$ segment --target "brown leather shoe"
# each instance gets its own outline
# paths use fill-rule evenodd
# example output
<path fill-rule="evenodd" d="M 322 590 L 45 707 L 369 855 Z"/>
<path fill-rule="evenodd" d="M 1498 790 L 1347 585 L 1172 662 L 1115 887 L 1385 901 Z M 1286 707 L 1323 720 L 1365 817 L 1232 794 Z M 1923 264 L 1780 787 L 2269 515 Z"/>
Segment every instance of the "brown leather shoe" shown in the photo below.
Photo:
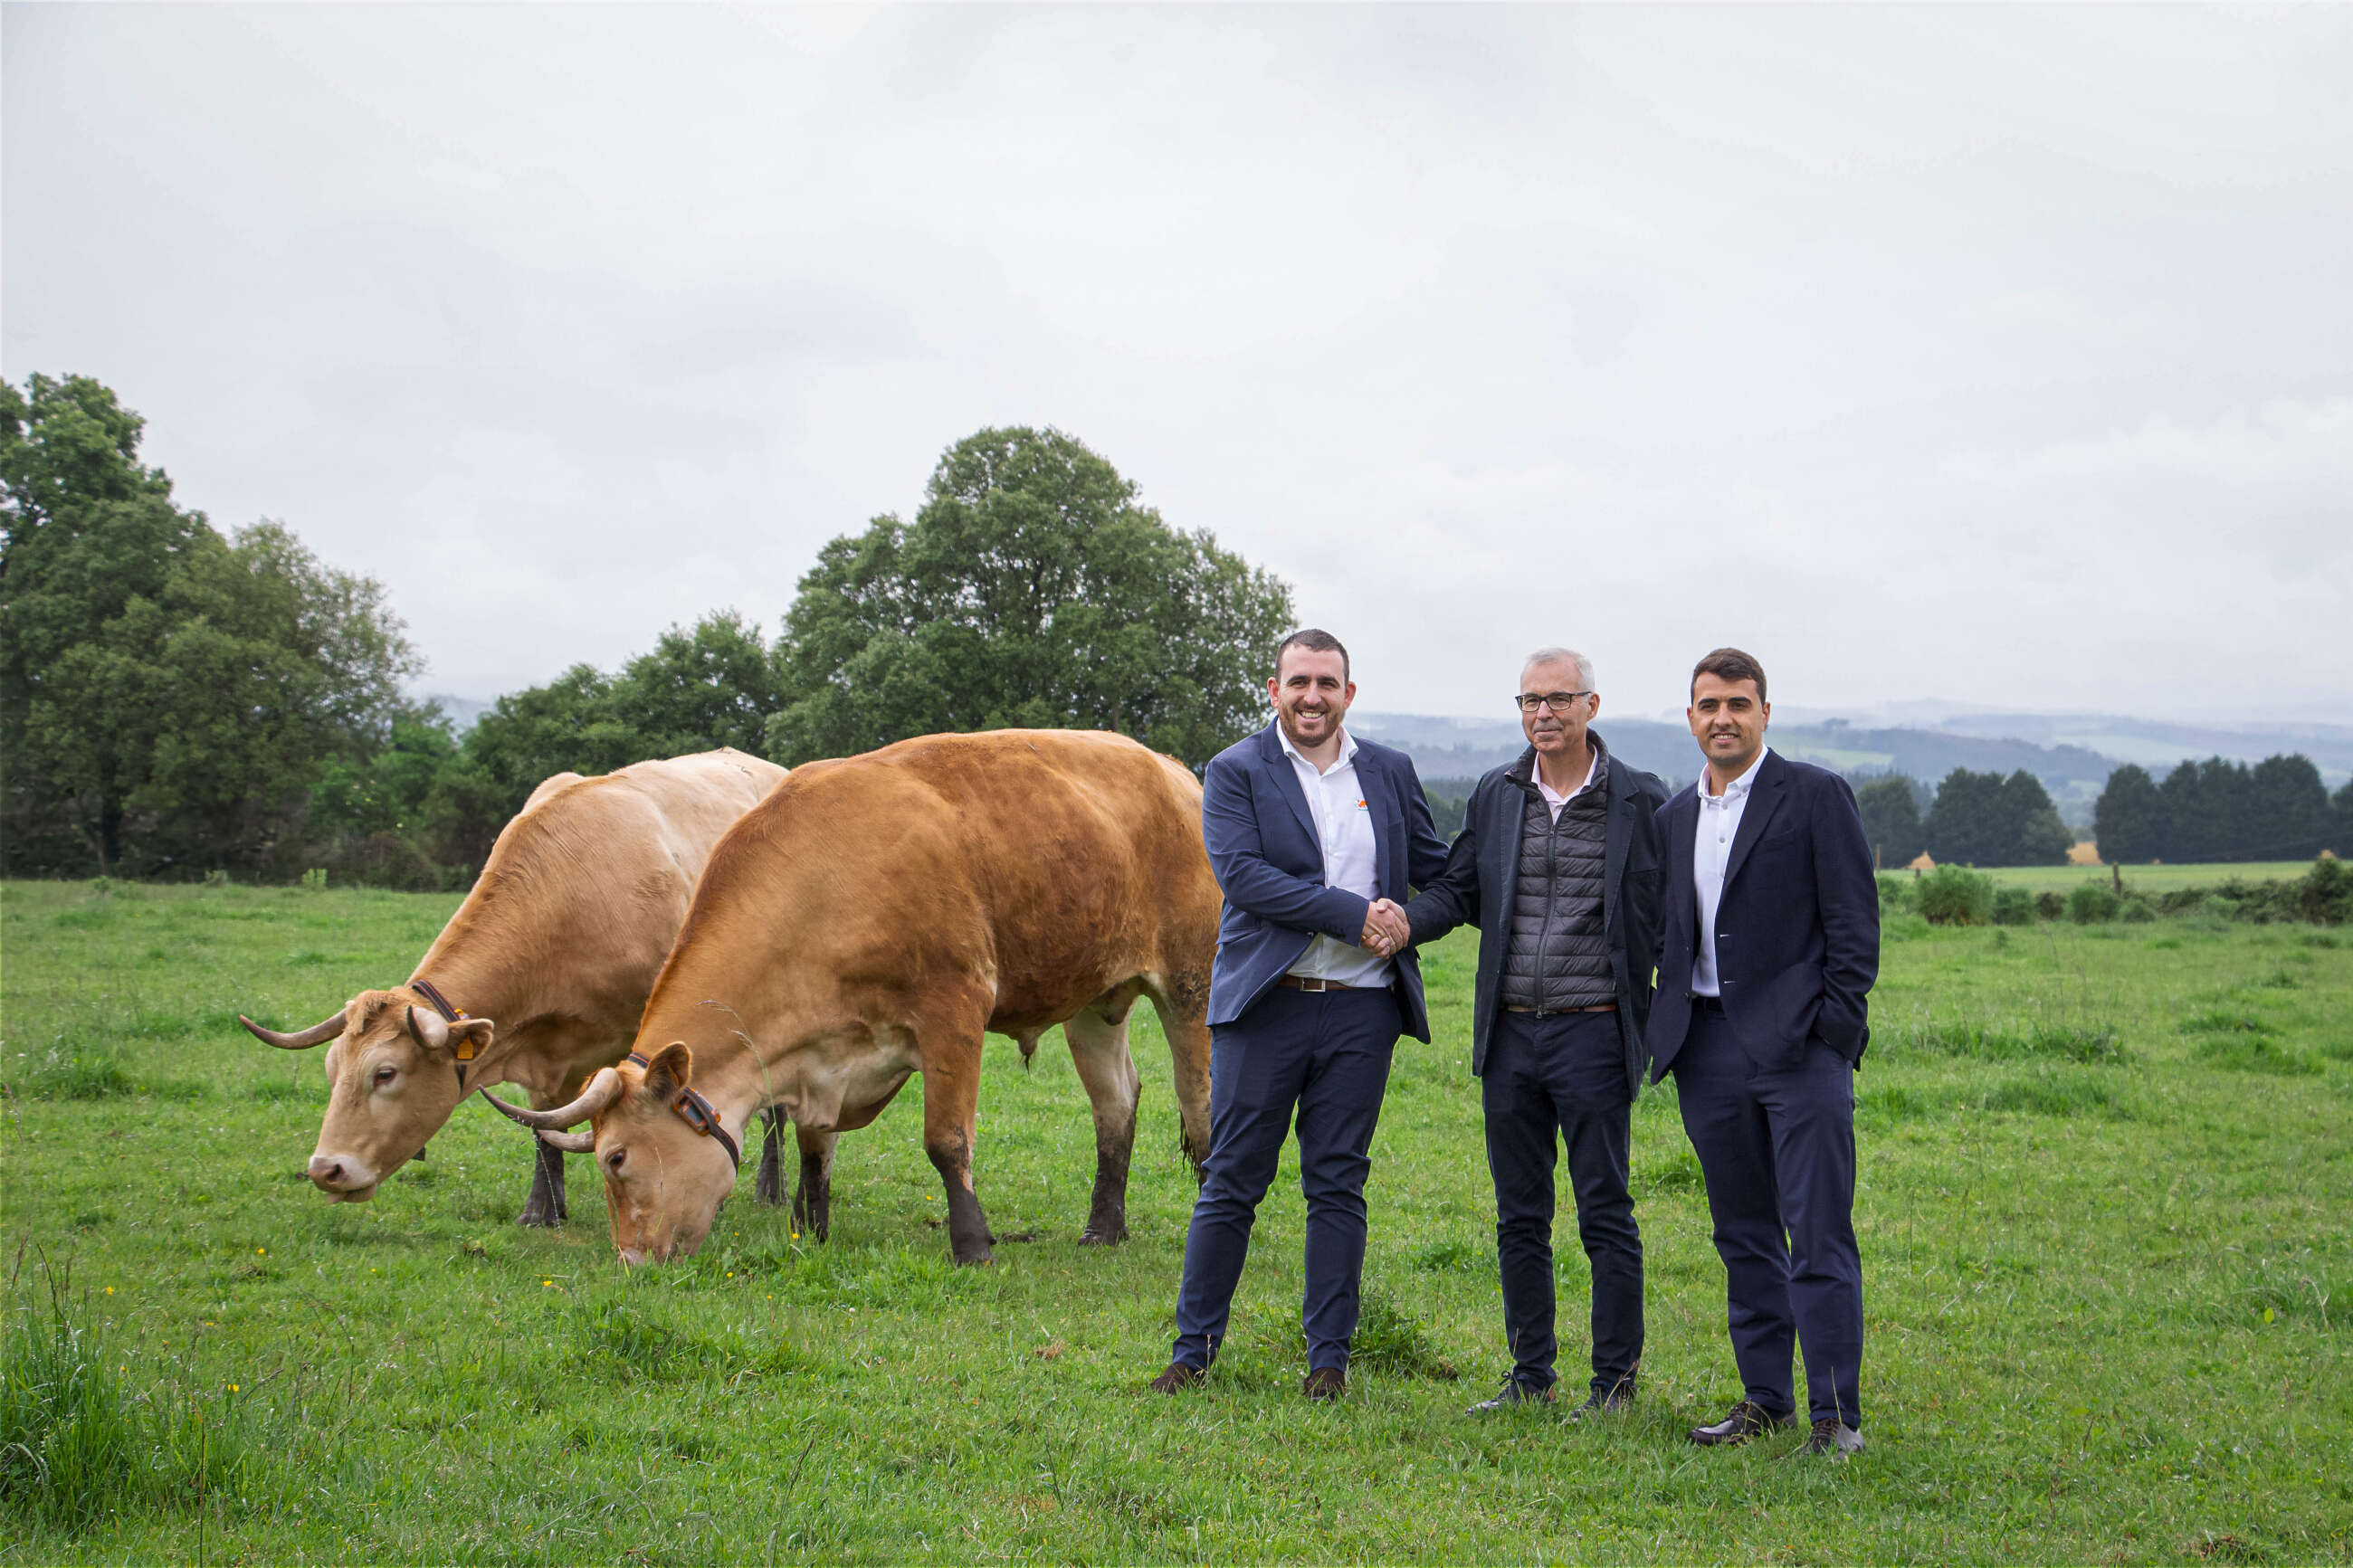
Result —
<path fill-rule="evenodd" d="M 1180 1363 L 1172 1363 L 1166 1371 L 1151 1381 L 1148 1386 L 1149 1391 L 1164 1394 L 1174 1394 L 1181 1391 L 1198 1386 L 1205 1381 L 1206 1373 L 1203 1369 Z"/>
<path fill-rule="evenodd" d="M 1303 1384 L 1303 1394 L 1311 1401 L 1321 1403 L 1336 1403 L 1345 1393 L 1346 1379 L 1345 1371 L 1335 1368 L 1317 1368 L 1307 1373 Z"/>
<path fill-rule="evenodd" d="M 1735 1405 L 1725 1419 L 1716 1423 L 1694 1428 L 1688 1434 L 1690 1442 L 1701 1446 L 1737 1446 L 1777 1427 L 1793 1426 L 1798 1424 L 1794 1413 L 1776 1416 L 1750 1400 L 1743 1399 Z"/>

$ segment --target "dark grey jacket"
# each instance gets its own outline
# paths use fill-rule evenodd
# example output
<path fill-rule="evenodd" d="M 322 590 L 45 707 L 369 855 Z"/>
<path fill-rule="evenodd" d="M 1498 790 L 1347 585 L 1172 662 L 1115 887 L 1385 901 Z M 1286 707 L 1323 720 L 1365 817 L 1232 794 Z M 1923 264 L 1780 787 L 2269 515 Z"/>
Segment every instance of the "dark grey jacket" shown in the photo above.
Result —
<path fill-rule="evenodd" d="M 1482 931 L 1472 1016 L 1472 1071 L 1482 1074 L 1493 1018 L 1502 1003 L 1501 984 L 1518 871 L 1526 792 L 1512 775 L 1534 766 L 1533 747 L 1513 764 L 1493 770 L 1478 781 L 1467 807 L 1463 831 L 1454 839 L 1445 868 L 1406 906 L 1415 944 L 1423 944 L 1467 923 Z M 1620 761 L 1604 748 L 1609 802 L 1603 886 L 1604 932 L 1618 990 L 1620 1032 L 1625 1047 L 1630 1090 L 1639 1086 L 1648 1059 L 1643 1039 L 1660 940 L 1662 850 L 1656 811 L 1667 797 L 1662 781 Z"/>

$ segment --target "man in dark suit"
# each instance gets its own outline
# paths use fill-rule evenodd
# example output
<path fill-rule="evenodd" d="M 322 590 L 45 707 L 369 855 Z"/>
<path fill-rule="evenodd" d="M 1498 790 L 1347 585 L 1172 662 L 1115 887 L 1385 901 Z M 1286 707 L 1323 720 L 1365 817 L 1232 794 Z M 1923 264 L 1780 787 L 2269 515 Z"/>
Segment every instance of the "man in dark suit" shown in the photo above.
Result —
<path fill-rule="evenodd" d="M 1189 1228 L 1171 1364 L 1150 1386 L 1169 1394 L 1200 1382 L 1224 1338 L 1255 1215 L 1295 1113 L 1306 1214 L 1304 1318 L 1310 1368 L 1302 1392 L 1324 1402 L 1344 1394 L 1366 1233 L 1363 1188 L 1394 1046 L 1401 1028 L 1425 1042 L 1430 1036 L 1417 958 L 1403 949 L 1402 900 L 1440 871 L 1447 855 L 1410 761 L 1400 752 L 1347 735 L 1342 721 L 1355 694 L 1345 647 L 1327 633 L 1309 628 L 1283 641 L 1269 685 L 1275 721 L 1211 761 L 1204 779 L 1204 843 L 1226 900 L 1211 983 L 1211 1137 L 1203 1185 Z"/>
<path fill-rule="evenodd" d="M 1745 1394 L 1723 1420 L 1690 1432 L 1701 1446 L 1731 1445 L 1797 1420 L 1791 1374 L 1793 1340 L 1802 1347 L 1812 1433 L 1803 1451 L 1840 1459 L 1862 1449 L 1860 1374 L 1863 1334 L 1860 1258 L 1852 1218 L 1855 1175 L 1852 1076 L 1868 1043 L 1867 995 L 1877 975 L 1879 907 L 1870 850 L 1850 786 L 1833 773 L 1778 757 L 1764 745 L 1769 716 L 1764 671 L 1746 652 L 1720 647 L 1695 667 L 1687 717 L 1707 763 L 1699 784 L 1680 793 L 1657 813 L 1667 866 L 1658 989 L 1647 1029 L 1654 1077 L 1674 1073 L 1683 1122 L 1705 1178 L 1717 1249 L 1727 1271 L 1728 1325 Z"/>
<path fill-rule="evenodd" d="M 1414 944 L 1430 942 L 1465 922 L 1481 930 L 1472 1018 L 1472 1071 L 1481 1079 L 1487 1151 L 1496 1195 L 1498 1247 L 1506 1332 L 1514 1363 L 1500 1391 L 1473 1412 L 1554 1402 L 1556 1350 L 1552 1246 L 1556 1147 L 1565 1143 L 1581 1237 L 1591 1268 L 1592 1379 L 1577 1417 L 1631 1405 L 1644 1339 L 1641 1246 L 1629 1186 L 1630 1114 L 1647 1056 L 1642 1040 L 1660 927 L 1660 847 L 1654 814 L 1666 794 L 1659 780 L 1615 758 L 1588 724 L 1599 707 L 1591 664 L 1581 653 L 1545 647 L 1525 661 L 1517 700 L 1530 750 L 1478 781 L 1444 871 L 1406 908 Z"/>

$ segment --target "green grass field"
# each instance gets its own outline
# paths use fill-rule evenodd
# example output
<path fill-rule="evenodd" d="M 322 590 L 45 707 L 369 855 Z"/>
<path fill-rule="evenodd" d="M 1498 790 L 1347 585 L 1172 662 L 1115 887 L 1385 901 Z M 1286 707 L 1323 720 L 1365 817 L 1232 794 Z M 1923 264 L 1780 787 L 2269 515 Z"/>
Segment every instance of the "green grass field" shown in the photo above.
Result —
<path fill-rule="evenodd" d="M 2151 894 L 2216 884 L 2233 878 L 2252 881 L 2300 879 L 2312 869 L 2312 861 L 2126 866 L 2121 871 L 2126 888 Z M 2034 891 L 2051 889 L 2063 892 L 2085 881 L 2109 882 L 2113 874 L 2107 866 L 2062 866 L 1982 868 L 2000 886 L 2021 886 Z"/>
<path fill-rule="evenodd" d="M 1348 1401 L 1327 1410 L 1298 1398 L 1301 1205 L 1291 1164 L 1267 1204 L 1228 1350 L 1205 1392 L 1171 1401 L 1140 1392 L 1165 1362 L 1189 1198 L 1157 1030 L 1137 1029 L 1146 1097 L 1124 1248 L 1080 1249 L 1092 1156 L 1084 1094 L 1053 1037 L 1029 1069 L 992 1039 L 977 1166 L 1001 1260 L 987 1271 L 948 1268 L 936 1180 L 918 1148 L 918 1085 L 872 1129 L 843 1139 L 831 1244 L 814 1247 L 742 1189 L 696 1260 L 625 1279 L 610 1253 L 599 1186 L 575 1161 L 569 1229 L 522 1233 L 524 1138 L 477 1101 L 367 1206 L 328 1206 L 301 1177 L 324 1098 L 318 1056 L 270 1052 L 235 1028 L 236 1012 L 308 1023 L 361 987 L 402 979 L 455 899 L 336 890 L 16 885 L 0 891 L 6 1095 L 0 1216 L 21 1316 L 47 1265 L 70 1267 L 72 1300 L 111 1377 L 177 1425 L 152 1478 L 82 1534 L 0 1515 L 0 1560 L 732 1563 L 783 1559 L 2302 1562 L 2353 1558 L 2353 1367 L 2345 1320 L 2353 1314 L 2353 933 L 2181 920 L 2130 927 L 1934 930 L 1907 916 L 1892 927 L 1860 1100 L 1870 1452 L 1844 1468 L 1782 1461 L 1790 1439 L 1703 1454 L 1680 1436 L 1737 1395 L 1703 1193 L 1667 1088 L 1640 1102 L 1633 1158 L 1649 1260 L 1649 1348 L 1638 1412 L 1588 1431 L 1547 1415 L 1473 1422 L 1459 1413 L 1505 1370 L 1476 1090 L 1464 1068 L 1470 932 L 1430 954 L 1438 1042 L 1401 1047 L 1375 1159 L 1364 1355 Z M 1582 1360 L 1585 1268 L 1567 1212 L 1559 1223 L 1565 1371 Z"/>

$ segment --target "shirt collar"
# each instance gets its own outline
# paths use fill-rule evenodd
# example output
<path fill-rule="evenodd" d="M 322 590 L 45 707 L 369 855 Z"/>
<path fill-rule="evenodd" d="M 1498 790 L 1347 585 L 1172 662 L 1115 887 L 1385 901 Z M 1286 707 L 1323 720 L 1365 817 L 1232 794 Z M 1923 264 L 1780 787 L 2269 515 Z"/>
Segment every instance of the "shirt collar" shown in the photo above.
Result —
<path fill-rule="evenodd" d="M 1608 764 L 1607 750 L 1599 735 L 1588 729 L 1586 734 L 1589 750 L 1588 772 L 1579 783 L 1566 794 L 1556 796 L 1543 780 L 1540 768 L 1535 762 L 1534 749 L 1530 748 L 1529 777 L 1539 792 L 1548 800 L 1557 799 L 1565 803 L 1604 782 Z"/>
<path fill-rule="evenodd" d="M 1751 791 L 1757 774 L 1766 757 L 1771 754 L 1771 747 L 1760 748 L 1759 755 L 1744 773 L 1728 784 L 1721 796 L 1712 796 L 1706 792 L 1704 774 L 1698 788 L 1699 797 L 1704 804 L 1727 805 L 1744 798 Z"/>
<path fill-rule="evenodd" d="M 1282 750 L 1293 761 L 1306 766 L 1321 777 L 1327 770 L 1319 769 L 1296 748 L 1278 719 L 1276 731 Z M 1353 735 L 1343 726 L 1341 731 L 1342 745 L 1339 755 L 1331 771 L 1352 763 L 1359 748 Z"/>

